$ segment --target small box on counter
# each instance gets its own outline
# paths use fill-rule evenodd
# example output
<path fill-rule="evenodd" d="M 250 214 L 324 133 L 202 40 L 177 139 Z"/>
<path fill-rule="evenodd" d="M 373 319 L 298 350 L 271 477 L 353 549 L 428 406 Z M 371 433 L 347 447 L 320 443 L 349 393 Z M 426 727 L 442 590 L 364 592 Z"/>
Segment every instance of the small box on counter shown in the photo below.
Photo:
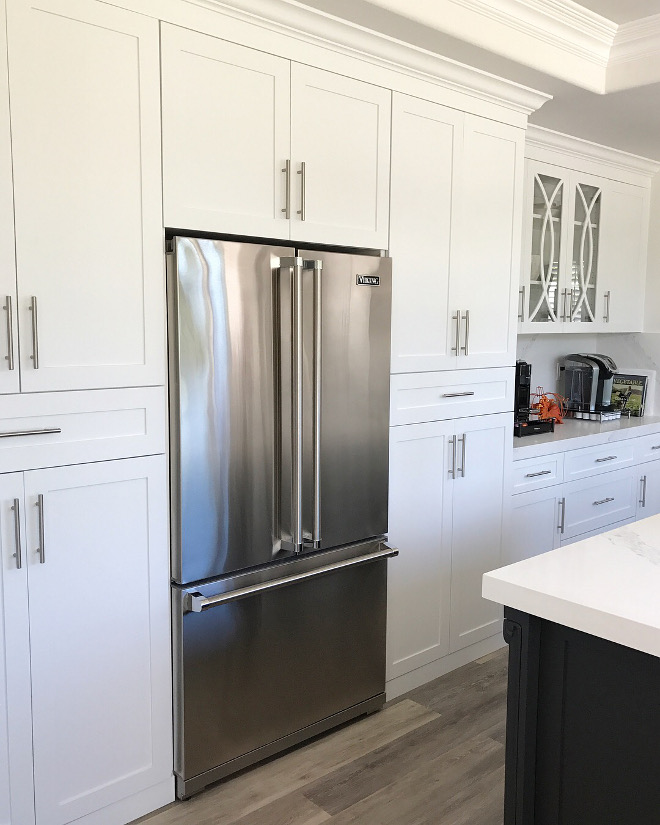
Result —
<path fill-rule="evenodd" d="M 518 437 L 528 436 L 551 432 L 554 432 L 555 424 L 555 419 L 545 419 L 541 420 L 535 420 L 514 422 L 514 435 Z"/>

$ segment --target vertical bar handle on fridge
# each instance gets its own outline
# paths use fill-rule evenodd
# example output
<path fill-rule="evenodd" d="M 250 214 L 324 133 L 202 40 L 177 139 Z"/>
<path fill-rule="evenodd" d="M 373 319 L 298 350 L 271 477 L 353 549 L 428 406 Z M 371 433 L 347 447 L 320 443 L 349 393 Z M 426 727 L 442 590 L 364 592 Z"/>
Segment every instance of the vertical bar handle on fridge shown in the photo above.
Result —
<path fill-rule="evenodd" d="M 301 199 L 300 203 L 301 207 L 297 212 L 300 216 L 301 221 L 306 221 L 306 163 L 301 161 L 301 167 L 297 174 L 301 176 Z"/>
<path fill-rule="evenodd" d="M 320 466 L 321 462 L 322 390 L 322 329 L 321 325 L 322 313 L 322 260 L 316 260 L 312 262 L 314 275 L 313 296 L 314 308 L 313 319 L 314 352 L 313 375 L 314 394 L 313 399 L 313 520 L 312 539 L 314 548 L 319 548 L 321 541 L 321 492 L 320 488 L 321 480 Z"/>
<path fill-rule="evenodd" d="M 291 162 L 289 158 L 285 162 L 285 167 L 281 170 L 285 175 L 285 207 L 281 210 L 287 220 L 290 219 L 291 213 Z"/>
<path fill-rule="evenodd" d="M 21 570 L 22 564 L 21 537 L 20 518 L 20 500 L 16 498 L 13 501 L 12 512 L 13 510 L 14 520 L 15 544 L 16 550 L 13 556 L 16 560 L 16 568 Z"/>
<path fill-rule="evenodd" d="M 30 310 L 32 313 L 32 354 L 30 357 L 32 360 L 34 369 L 39 369 L 39 357 L 38 334 L 38 315 L 37 300 L 36 296 L 32 296 L 31 299 Z"/>
<path fill-rule="evenodd" d="M 7 354 L 5 357 L 8 363 L 8 368 L 10 371 L 15 369 L 14 358 L 13 329 L 13 315 L 12 296 L 7 295 L 5 299 L 5 304 L 3 308 L 7 313 Z"/>
<path fill-rule="evenodd" d="M 295 257 L 292 269 L 293 276 L 292 303 L 292 444 L 292 509 L 292 538 L 295 553 L 299 553 L 303 549 L 302 504 L 303 450 L 303 299 L 302 284 L 303 260 Z"/>
<path fill-rule="evenodd" d="M 39 538 L 39 547 L 37 551 L 39 553 L 40 563 L 45 564 L 45 536 L 44 513 L 44 496 L 40 493 L 37 498 L 37 505 L 39 512 L 38 532 Z"/>

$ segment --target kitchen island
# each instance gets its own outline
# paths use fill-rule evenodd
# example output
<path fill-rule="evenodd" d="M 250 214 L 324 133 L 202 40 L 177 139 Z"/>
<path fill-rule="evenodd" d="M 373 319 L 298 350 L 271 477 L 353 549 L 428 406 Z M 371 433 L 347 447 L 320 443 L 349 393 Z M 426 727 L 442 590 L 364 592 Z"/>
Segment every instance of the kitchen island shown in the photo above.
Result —
<path fill-rule="evenodd" d="M 657 778 L 660 765 L 660 515 L 652 517 L 486 574 L 483 578 L 483 597 L 505 605 L 504 635 L 509 647 L 506 762 L 505 825 L 656 825 L 660 820 L 660 783 Z"/>

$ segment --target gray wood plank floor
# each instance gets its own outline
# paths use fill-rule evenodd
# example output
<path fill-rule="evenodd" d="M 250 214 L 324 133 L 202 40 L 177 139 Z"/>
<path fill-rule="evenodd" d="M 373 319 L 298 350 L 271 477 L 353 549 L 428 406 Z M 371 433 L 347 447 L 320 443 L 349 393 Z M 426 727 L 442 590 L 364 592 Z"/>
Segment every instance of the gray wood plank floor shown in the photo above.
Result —
<path fill-rule="evenodd" d="M 502 825 L 507 652 L 505 648 L 455 671 L 387 704 L 380 712 L 347 725 L 218 784 L 190 800 L 174 804 L 136 822 L 148 825 L 355 825 Z"/>

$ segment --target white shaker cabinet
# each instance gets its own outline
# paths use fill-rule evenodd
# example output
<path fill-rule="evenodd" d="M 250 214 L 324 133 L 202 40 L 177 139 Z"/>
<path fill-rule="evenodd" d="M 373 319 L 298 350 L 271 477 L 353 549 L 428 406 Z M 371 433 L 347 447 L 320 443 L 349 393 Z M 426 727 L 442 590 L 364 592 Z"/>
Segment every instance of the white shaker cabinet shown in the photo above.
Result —
<path fill-rule="evenodd" d="M 159 21 L 94 0 L 44 0 L 37 5 L 25 0 L 7 0 L 18 297 L 15 318 L 20 337 L 21 389 L 25 391 L 102 388 L 163 384 L 165 368 L 164 313 L 164 262 L 161 215 Z"/>
<path fill-rule="evenodd" d="M 515 361 L 515 290 L 519 261 L 524 135 L 523 130 L 396 93 L 393 98 L 392 169 L 390 248 L 393 265 L 392 373 L 485 367 L 512 366 Z"/>
<path fill-rule="evenodd" d="M 167 227 L 384 249 L 388 247 L 390 118 L 391 92 L 386 89 L 198 33 L 163 24 L 162 61 L 164 216 Z"/>
<path fill-rule="evenodd" d="M 388 681 L 499 633 L 501 615 L 498 607 L 481 598 L 481 575 L 501 565 L 503 505 L 506 483 L 502 469 L 510 464 L 512 416 L 508 413 L 391 427 L 389 539 L 401 550 L 396 563 L 391 566 L 388 577 Z"/>
<path fill-rule="evenodd" d="M 506 524 L 503 543 L 502 564 L 511 564 L 556 548 L 560 545 L 562 516 L 565 500 L 562 494 L 562 486 L 558 485 L 522 493 L 512 496 L 509 510 L 506 515 Z"/>
<path fill-rule="evenodd" d="M 172 799 L 171 682 L 169 626 L 169 554 L 168 549 L 166 464 L 163 455 L 33 471 L 0 477 L 4 631 L 9 709 L 7 716 L 17 735 L 9 737 L 9 776 L 16 779 L 16 812 L 12 809 L 11 825 L 34 821 L 24 796 L 28 792 L 38 825 L 62 825 L 71 821 L 100 823 L 97 812 L 104 809 L 105 822 L 125 822 Z M 15 503 L 20 507 L 21 529 L 14 528 Z M 17 569 L 16 549 L 20 546 L 21 568 Z M 34 797 L 31 788 L 32 767 L 34 763 Z"/>
<path fill-rule="evenodd" d="M 32 761 L 29 637 L 27 563 L 24 540 L 25 530 L 24 485 L 22 473 L 0 474 L 0 750 L 0 825 L 34 825 L 34 808 Z"/>
<path fill-rule="evenodd" d="M 5 18 L 5 1 L 0 0 L 0 394 L 18 392 L 20 388 L 19 378 L 17 325 L 16 320 L 16 282 L 14 236 L 13 190 L 9 113 L 9 92 L 8 85 Z"/>
<path fill-rule="evenodd" d="M 501 612 L 498 606 L 481 598 L 481 580 L 484 573 L 501 566 L 502 540 L 505 490 L 508 494 L 507 473 L 512 457 L 511 433 L 512 427 L 512 413 L 501 413 L 461 419 L 454 422 L 456 443 L 456 479 L 452 483 L 451 587 L 450 648 L 453 652 L 494 635 L 501 631 Z"/>

